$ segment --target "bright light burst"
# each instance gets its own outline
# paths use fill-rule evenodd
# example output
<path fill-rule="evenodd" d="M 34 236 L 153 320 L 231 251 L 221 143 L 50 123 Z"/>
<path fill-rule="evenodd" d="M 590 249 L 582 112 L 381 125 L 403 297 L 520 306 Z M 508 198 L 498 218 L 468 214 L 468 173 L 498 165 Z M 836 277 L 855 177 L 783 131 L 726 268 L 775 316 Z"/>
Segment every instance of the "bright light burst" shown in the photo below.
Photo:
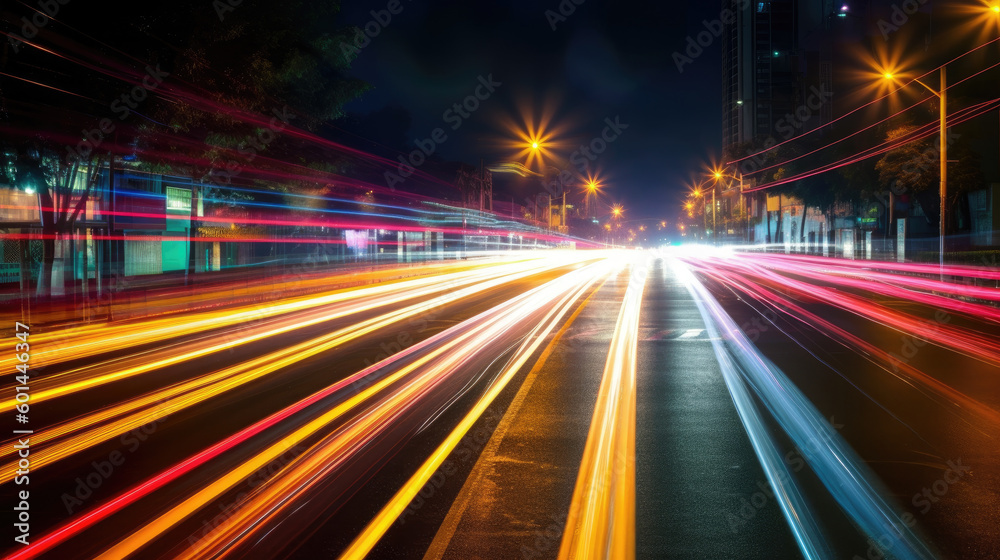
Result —
<path fill-rule="evenodd" d="M 559 104 L 557 100 L 551 99 L 546 101 L 539 107 L 537 103 L 531 100 L 522 100 L 517 103 L 518 112 L 517 116 L 506 116 L 501 123 L 502 137 L 499 141 L 499 149 L 504 152 L 504 159 L 512 159 L 523 164 L 527 168 L 537 172 L 544 172 L 546 166 L 559 159 L 567 146 L 563 146 L 560 139 L 567 135 L 563 125 L 556 125 L 554 121 Z"/>

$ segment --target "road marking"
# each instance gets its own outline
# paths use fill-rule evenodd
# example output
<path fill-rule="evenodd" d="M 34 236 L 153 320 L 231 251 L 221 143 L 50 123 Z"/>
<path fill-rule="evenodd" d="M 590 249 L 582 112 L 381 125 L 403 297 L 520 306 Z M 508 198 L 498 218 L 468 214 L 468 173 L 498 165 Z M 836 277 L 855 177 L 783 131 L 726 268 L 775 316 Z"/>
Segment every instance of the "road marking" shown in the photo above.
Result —
<path fill-rule="evenodd" d="M 637 352 L 639 335 L 639 319 L 643 290 L 648 270 L 648 263 L 633 264 L 630 282 L 616 324 L 575 488 L 559 553 L 559 560 L 602 558 L 629 560 L 635 558 L 635 449 Z"/>
<path fill-rule="evenodd" d="M 677 339 L 685 339 L 696 338 L 704 332 L 704 329 L 688 329 L 682 334 Z"/>
<path fill-rule="evenodd" d="M 509 406 L 504 416 L 480 455 L 424 556 L 422 560 L 438 560 L 443 558 L 459 526 L 460 522 L 480 483 L 489 470 L 488 462 L 493 458 L 527 397 L 530 390 L 549 357 L 575 320 L 599 290 L 607 283 L 606 279 L 587 296 L 543 351 Z M 576 338 L 572 336 L 566 339 Z"/>

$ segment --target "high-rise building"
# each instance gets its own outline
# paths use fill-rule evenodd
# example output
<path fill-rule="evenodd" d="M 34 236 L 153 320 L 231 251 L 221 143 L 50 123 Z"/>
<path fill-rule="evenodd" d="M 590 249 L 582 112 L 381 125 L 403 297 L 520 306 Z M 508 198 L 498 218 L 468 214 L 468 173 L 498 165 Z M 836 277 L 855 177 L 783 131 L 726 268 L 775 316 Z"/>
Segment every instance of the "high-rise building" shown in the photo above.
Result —
<path fill-rule="evenodd" d="M 731 10 L 735 17 L 722 34 L 723 108 L 723 150 L 726 155 L 734 156 L 737 147 L 745 143 L 766 144 L 768 140 L 779 142 L 829 120 L 833 111 L 832 103 L 808 103 L 817 91 L 828 92 L 833 91 L 833 65 L 841 39 L 862 34 L 869 2 L 865 0 L 841 2 L 830 0 L 768 0 L 752 2 L 745 0 L 723 0 L 723 9 Z"/>

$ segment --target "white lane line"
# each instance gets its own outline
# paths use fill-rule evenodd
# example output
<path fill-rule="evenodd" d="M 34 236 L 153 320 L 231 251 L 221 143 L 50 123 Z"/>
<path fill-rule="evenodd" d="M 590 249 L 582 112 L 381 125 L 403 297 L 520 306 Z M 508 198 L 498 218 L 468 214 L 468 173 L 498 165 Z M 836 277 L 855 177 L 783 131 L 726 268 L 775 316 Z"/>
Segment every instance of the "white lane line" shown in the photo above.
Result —
<path fill-rule="evenodd" d="M 704 329 L 688 329 L 682 334 L 677 339 L 688 339 L 695 338 L 701 335 L 704 331 Z"/>

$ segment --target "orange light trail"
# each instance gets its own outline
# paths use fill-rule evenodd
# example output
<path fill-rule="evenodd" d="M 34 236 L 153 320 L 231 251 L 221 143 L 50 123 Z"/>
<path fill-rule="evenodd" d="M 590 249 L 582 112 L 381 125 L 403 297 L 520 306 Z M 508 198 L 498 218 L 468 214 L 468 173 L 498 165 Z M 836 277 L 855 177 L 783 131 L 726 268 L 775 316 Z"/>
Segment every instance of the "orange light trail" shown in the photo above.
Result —
<path fill-rule="evenodd" d="M 639 316 L 648 267 L 647 263 L 633 263 L 628 288 L 617 319 L 576 483 L 559 553 L 559 560 L 602 558 L 627 560 L 635 557 L 635 454 L 636 386 Z"/>
<path fill-rule="evenodd" d="M 420 467 L 417 471 L 383 508 L 340 556 L 340 560 L 359 560 L 365 557 L 415 497 L 481 416 L 514 376 L 557 325 L 570 308 L 599 277 L 607 274 L 609 267 L 615 266 L 614 262 L 599 263 L 603 268 L 595 268 L 590 274 L 597 273 L 574 291 L 564 296 L 560 302 L 534 330 L 525 343 L 520 347 L 512 364 L 508 366 L 487 394 L 483 396 L 444 441 Z"/>
<path fill-rule="evenodd" d="M 449 292 L 438 297 L 372 318 L 322 336 L 159 390 L 36 433 L 33 437 L 38 444 L 66 438 L 55 445 L 47 445 L 34 453 L 32 466 L 38 469 L 92 446 L 199 403 L 293 365 L 302 359 L 320 354 L 381 329 L 439 307 L 523 278 L 562 266 L 566 261 L 554 259 L 546 262 L 527 263 L 513 273 L 514 266 L 496 267 L 472 278 L 438 285 L 409 294 L 406 298 L 393 298 L 390 303 L 443 290 Z M 161 367 L 170 360 L 146 362 L 141 367 L 108 374 L 104 377 L 127 376 Z M 0 484 L 12 480 L 17 469 L 17 457 L 0 469 Z M 378 303 L 353 307 L 354 313 L 386 305 L 381 299 Z M 297 317 L 291 324 L 296 328 L 312 323 Z M 16 456 L 11 446 L 3 456 Z M 276 330 L 263 332 L 261 337 L 272 336 Z M 69 385 L 63 391 L 73 392 L 75 386 Z M 468 283 L 473 285 L 459 289 L 455 288 Z M 183 354 L 176 361 L 184 360 Z M 325 320 L 322 316 L 317 322 Z"/>
<path fill-rule="evenodd" d="M 139 550 L 175 525 L 210 503 L 236 484 L 353 409 L 401 381 L 405 382 L 365 410 L 360 410 L 353 421 L 337 431 L 283 470 L 234 515 L 186 552 L 184 558 L 217 557 L 217 553 L 230 548 L 233 540 L 254 533 L 250 530 L 278 510 L 274 506 L 280 506 L 309 489 L 306 481 L 314 481 L 339 465 L 355 450 L 360 449 L 433 388 L 458 371 L 469 354 L 487 346 L 552 302 L 554 296 L 579 288 L 581 282 L 592 283 L 607 266 L 603 261 L 566 275 L 507 302 L 461 325 L 470 329 L 457 336 L 451 336 L 446 343 L 375 383 L 302 426 L 202 489 L 104 552 L 97 558 L 122 558 Z M 398 353 L 382 363 L 397 361 Z M 544 339 L 535 337 L 535 346 Z"/>

